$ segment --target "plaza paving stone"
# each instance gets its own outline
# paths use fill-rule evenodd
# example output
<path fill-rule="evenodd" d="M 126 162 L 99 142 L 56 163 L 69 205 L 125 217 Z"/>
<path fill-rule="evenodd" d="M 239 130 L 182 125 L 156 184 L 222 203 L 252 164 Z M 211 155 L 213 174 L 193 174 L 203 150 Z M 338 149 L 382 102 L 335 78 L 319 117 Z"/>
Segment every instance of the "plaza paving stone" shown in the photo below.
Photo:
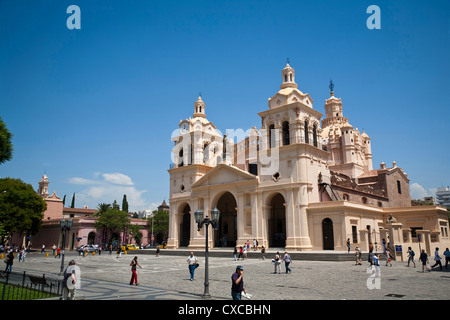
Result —
<path fill-rule="evenodd" d="M 352 261 L 312 261 L 294 260 L 291 265 L 292 273 L 287 275 L 282 263 L 282 274 L 275 274 L 269 252 L 266 260 L 253 258 L 235 262 L 232 257 L 209 257 L 209 291 L 213 299 L 230 301 L 231 275 L 239 264 L 244 267 L 244 282 L 248 293 L 252 294 L 252 300 L 448 300 L 450 296 L 448 292 L 450 281 L 450 269 L 441 271 L 435 270 L 423 273 L 420 265 L 416 260 L 416 268 L 406 266 L 406 262 L 393 261 L 392 267 L 385 266 L 385 261 L 381 261 L 379 288 L 369 289 L 367 283 L 375 283 L 371 281 L 374 274 L 368 267 L 370 263 L 363 261 L 363 265 L 357 265 Z M 90 255 L 83 257 L 74 252 L 67 252 L 64 263 L 66 267 L 71 259 L 75 260 L 81 271 L 81 289 L 77 290 L 77 295 L 87 300 L 200 300 L 204 290 L 205 259 L 200 255 L 199 260 L 200 266 L 195 273 L 195 280 L 190 282 L 187 262 L 188 250 L 185 256 L 164 254 L 157 257 L 153 254 L 138 254 L 131 252 L 118 258 L 114 252 L 111 256 L 106 251 L 99 255 Z M 13 271 L 25 271 L 49 275 L 58 275 L 62 260 L 39 253 L 30 253 L 24 262 L 14 261 Z M 137 268 L 139 286 L 129 286 L 131 275 L 129 263 L 136 254 L 143 269 Z"/>

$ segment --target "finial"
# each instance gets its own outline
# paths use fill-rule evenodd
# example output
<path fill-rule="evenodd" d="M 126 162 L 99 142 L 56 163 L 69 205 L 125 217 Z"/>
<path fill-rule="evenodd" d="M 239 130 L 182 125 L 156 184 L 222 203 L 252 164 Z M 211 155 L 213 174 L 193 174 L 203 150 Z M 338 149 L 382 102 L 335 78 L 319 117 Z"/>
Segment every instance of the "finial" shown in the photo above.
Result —
<path fill-rule="evenodd" d="M 330 88 L 331 92 L 331 95 L 334 95 L 333 88 L 334 90 L 334 84 L 330 78 L 329 90 Z"/>
<path fill-rule="evenodd" d="M 202 94 L 203 93 L 199 92 L 199 97 L 202 98 Z"/>
<path fill-rule="evenodd" d="M 287 63 L 289 66 L 290 61 L 288 57 L 287 59 Z"/>

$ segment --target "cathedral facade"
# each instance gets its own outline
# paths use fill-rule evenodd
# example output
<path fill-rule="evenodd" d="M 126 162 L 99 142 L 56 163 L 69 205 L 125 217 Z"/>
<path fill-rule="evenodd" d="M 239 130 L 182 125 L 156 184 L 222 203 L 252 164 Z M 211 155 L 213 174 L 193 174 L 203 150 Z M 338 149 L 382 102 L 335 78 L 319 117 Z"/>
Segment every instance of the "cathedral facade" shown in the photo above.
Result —
<path fill-rule="evenodd" d="M 418 244 L 418 238 L 431 244 L 449 242 L 446 209 L 437 206 L 411 207 L 409 180 L 406 173 L 394 163 L 389 168 L 383 162 L 378 169 L 373 169 L 371 138 L 351 125 L 344 115 L 342 101 L 334 96 L 333 85 L 330 80 L 330 98 L 325 101 L 325 115 L 314 109 L 311 95 L 300 91 L 295 80 L 295 71 L 288 63 L 281 73 L 282 81 L 279 91 L 268 100 L 268 108 L 258 113 L 261 119 L 261 128 L 253 127 L 245 133 L 228 129 L 224 135 L 206 118 L 205 103 L 200 96 L 194 104 L 194 112 L 191 118 L 180 121 L 179 128 L 171 137 L 174 144 L 172 151 L 173 164 L 170 169 L 170 210 L 168 248 L 188 247 L 200 249 L 205 247 L 205 231 L 197 229 L 194 212 L 199 209 L 207 216 L 215 207 L 221 212 L 217 230 L 210 229 L 208 242 L 210 247 L 225 246 L 241 246 L 249 240 L 257 240 L 260 246 L 296 251 L 315 250 L 347 250 L 346 241 L 365 249 L 371 242 L 379 246 L 384 238 L 393 245 Z"/>

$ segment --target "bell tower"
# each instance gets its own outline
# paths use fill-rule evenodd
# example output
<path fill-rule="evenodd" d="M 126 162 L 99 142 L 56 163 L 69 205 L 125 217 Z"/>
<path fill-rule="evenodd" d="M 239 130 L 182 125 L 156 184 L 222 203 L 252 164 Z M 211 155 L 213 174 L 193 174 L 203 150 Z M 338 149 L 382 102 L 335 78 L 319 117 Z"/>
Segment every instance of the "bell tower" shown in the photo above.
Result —
<path fill-rule="evenodd" d="M 201 93 L 200 93 L 198 98 L 197 101 L 194 102 L 194 111 L 193 118 L 200 117 L 206 118 L 205 109 L 205 104 L 202 100 Z"/>
<path fill-rule="evenodd" d="M 282 70 L 282 76 L 283 82 L 281 86 L 280 87 L 281 89 L 288 88 L 297 88 L 298 86 L 295 82 L 295 71 L 289 64 L 289 59 L 288 59 L 286 67 Z"/>
<path fill-rule="evenodd" d="M 48 190 L 49 180 L 48 182 L 48 177 L 44 174 L 41 179 L 39 183 L 38 195 L 45 199 L 46 198 L 49 196 Z"/>

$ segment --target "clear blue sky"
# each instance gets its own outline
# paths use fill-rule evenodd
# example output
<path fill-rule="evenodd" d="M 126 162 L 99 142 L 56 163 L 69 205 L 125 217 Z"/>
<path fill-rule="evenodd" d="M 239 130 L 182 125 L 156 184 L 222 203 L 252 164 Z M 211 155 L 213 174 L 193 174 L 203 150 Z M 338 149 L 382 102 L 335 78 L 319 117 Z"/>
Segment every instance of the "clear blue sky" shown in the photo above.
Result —
<path fill-rule="evenodd" d="M 342 98 L 345 114 L 353 126 L 365 131 L 371 137 L 374 167 L 383 161 L 390 166 L 393 160 L 408 173 L 414 194 L 431 194 L 433 188 L 450 185 L 449 148 L 450 2 L 442 1 L 162 1 L 70 0 L 26 1 L 4 0 L 0 2 L 0 115 L 13 135 L 14 159 L 0 166 L 0 177 L 20 178 L 37 189 L 39 181 L 45 170 L 50 180 L 49 190 L 61 197 L 67 195 L 66 205 L 75 191 L 77 208 L 86 205 L 93 209 L 101 202 L 121 201 L 123 194 L 127 194 L 131 211 L 153 207 L 169 197 L 169 165 L 171 161 L 171 134 L 181 120 L 193 115 L 193 104 L 200 91 L 206 104 L 207 118 L 221 130 L 260 127 L 259 112 L 267 109 L 267 99 L 277 92 L 281 83 L 281 71 L 289 57 L 300 91 L 309 93 L 314 101 L 314 109 L 324 113 L 324 100 L 329 97 L 328 81 L 333 78 L 335 95 Z M 66 25 L 68 5 L 77 4 L 81 10 L 81 30 L 69 30 Z M 381 10 L 381 30 L 369 30 L 366 25 L 368 5 L 377 4 Z"/>

